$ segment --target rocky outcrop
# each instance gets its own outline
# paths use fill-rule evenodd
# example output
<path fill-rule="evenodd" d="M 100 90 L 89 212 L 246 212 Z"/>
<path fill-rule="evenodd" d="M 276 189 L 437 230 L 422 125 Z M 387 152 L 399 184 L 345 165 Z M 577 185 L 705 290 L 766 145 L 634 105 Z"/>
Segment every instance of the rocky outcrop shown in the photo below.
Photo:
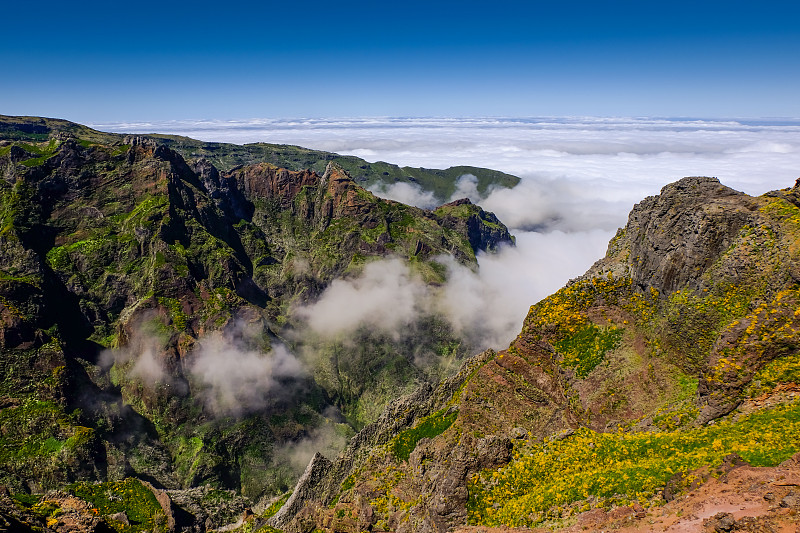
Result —
<path fill-rule="evenodd" d="M 443 205 L 436 209 L 435 213 L 441 217 L 443 226 L 457 231 L 461 234 L 466 234 L 473 249 L 484 251 L 495 251 L 500 244 L 513 244 L 513 238 L 505 227 L 494 214 L 483 210 L 480 206 L 474 205 L 469 199 L 463 198 Z"/>
<path fill-rule="evenodd" d="M 249 509 L 249 502 L 234 490 L 223 491 L 216 490 L 207 485 L 185 489 L 163 491 L 148 486 L 156 497 L 167 518 L 167 530 L 184 533 L 201 533 L 207 531 L 215 530 L 234 523 Z"/>
<path fill-rule="evenodd" d="M 314 476 L 306 476 L 299 482 L 291 499 L 292 507 L 284 506 L 272 525 L 293 533 L 307 532 L 319 526 L 339 531 L 359 531 L 366 527 L 386 527 L 397 532 L 445 532 L 466 521 L 467 481 L 470 476 L 484 469 L 501 466 L 511 459 L 513 426 L 527 406 L 521 405 L 511 414 L 496 410 L 495 427 L 501 434 L 475 437 L 480 430 L 471 415 L 475 409 L 474 402 L 482 402 L 475 388 L 488 368 L 496 365 L 497 353 L 487 351 L 468 360 L 456 375 L 442 382 L 437 387 L 423 386 L 411 395 L 392 402 L 377 421 L 371 424 L 354 437 L 346 450 L 332 463 L 315 458 L 306 470 L 307 474 L 313 470 Z M 456 418 L 452 429 L 444 432 L 439 439 L 423 438 L 416 444 L 407 461 L 399 466 L 404 478 L 393 490 L 417 502 L 405 510 L 384 517 L 368 502 L 385 497 L 384 489 L 378 488 L 368 478 L 374 475 L 381 479 L 394 469 L 394 459 L 382 453 L 375 454 L 375 449 L 383 449 L 404 432 L 412 431 L 435 413 Z M 355 485 L 351 490 L 347 488 L 348 483 Z M 383 526 L 375 526 L 381 518 Z"/>
<path fill-rule="evenodd" d="M 695 299 L 698 306 L 705 300 L 702 310 L 690 305 L 679 315 L 672 309 L 660 326 L 668 348 L 681 352 L 684 368 L 703 374 L 697 390 L 702 411 L 697 423 L 705 423 L 729 412 L 738 405 L 741 392 L 750 382 L 754 373 L 770 361 L 794 350 L 799 341 L 792 335 L 777 334 L 778 330 L 793 332 L 799 327 L 794 313 L 797 303 L 789 293 L 782 302 L 773 298 L 800 281 L 800 258 L 797 247 L 798 232 L 792 218 L 800 196 L 796 187 L 773 192 L 754 198 L 721 185 L 716 178 L 690 177 L 666 186 L 658 196 L 648 198 L 635 206 L 626 225 L 611 242 L 606 257 L 597 262 L 582 279 L 589 279 L 606 275 L 628 277 L 642 290 L 652 289 L 665 298 L 681 293 Z M 723 373 L 720 367 L 730 363 L 730 368 Z M 773 335 L 766 343 L 764 335 Z"/>
<path fill-rule="evenodd" d="M 314 172 L 307 170 L 294 172 L 267 164 L 257 164 L 232 170 L 230 173 L 224 175 L 221 181 L 231 180 L 236 183 L 236 187 L 246 199 L 247 197 L 251 202 L 261 200 L 275 200 L 282 209 L 290 208 L 295 198 L 304 187 L 317 186 L 320 182 L 320 177 Z M 234 187 L 225 187 L 230 190 Z"/>
<path fill-rule="evenodd" d="M 292 533 L 298 527 L 292 527 L 292 521 L 301 511 L 308 502 L 318 491 L 319 487 L 332 467 L 332 463 L 317 451 L 312 458 L 296 485 L 289 499 L 269 521 L 270 526 Z"/>
<path fill-rule="evenodd" d="M 353 438 L 346 451 L 334 461 L 324 480 L 294 505 L 303 512 L 287 513 L 296 519 L 282 522 L 284 528 L 295 533 L 307 532 L 318 526 L 337 531 L 356 531 L 380 522 L 391 531 L 441 533 L 466 523 L 467 483 L 470 476 L 485 469 L 502 466 L 510 460 L 514 440 L 541 439 L 578 423 L 567 404 L 563 380 L 549 353 L 537 348 L 534 355 L 524 357 L 507 351 L 498 354 L 488 351 L 469 359 L 455 376 L 434 387 L 424 386 L 411 395 L 391 403 L 377 421 L 368 426 Z M 435 438 L 424 438 L 417 442 L 406 463 L 380 451 L 405 431 L 410 431 L 436 412 L 449 413 L 456 418 L 450 430 Z M 385 488 L 376 488 L 371 476 L 386 477 L 397 468 L 402 474 L 402 480 L 389 490 L 415 502 L 405 510 L 382 516 L 369 502 L 386 497 Z M 347 489 L 347 479 L 355 479 L 353 489 Z M 337 521 L 339 515 L 353 517 Z M 478 437 L 489 429 L 493 434 Z"/>
<path fill-rule="evenodd" d="M 511 439 L 494 435 L 481 438 L 467 437 L 461 439 L 458 444 L 446 453 L 442 453 L 431 440 L 424 439 L 420 441 L 409 459 L 409 467 L 416 483 L 415 489 L 422 495 L 422 503 L 412 508 L 407 515 L 400 517 L 394 525 L 396 531 L 410 533 L 418 531 L 428 533 L 446 532 L 467 522 L 467 506 L 468 496 L 467 483 L 469 476 L 488 468 L 495 468 L 505 465 L 511 460 L 513 447 Z"/>
<path fill-rule="evenodd" d="M 612 242 L 607 256 L 596 264 L 585 276 L 590 277 L 610 271 L 618 275 L 629 275 L 636 284 L 642 287 L 653 287 L 662 292 L 668 293 L 682 287 L 703 289 L 703 277 L 731 245 L 742 227 L 755 221 L 758 205 L 748 196 L 720 184 L 716 178 L 690 177 L 665 186 L 659 196 L 649 197 L 635 205 L 629 216 L 627 225 Z M 731 275 L 737 271 L 731 268 Z"/>

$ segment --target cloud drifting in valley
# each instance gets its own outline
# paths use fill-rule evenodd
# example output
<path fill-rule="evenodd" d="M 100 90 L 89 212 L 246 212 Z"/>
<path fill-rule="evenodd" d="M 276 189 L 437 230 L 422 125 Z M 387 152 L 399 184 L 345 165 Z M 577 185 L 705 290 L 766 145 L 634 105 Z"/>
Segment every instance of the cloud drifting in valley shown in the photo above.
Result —
<path fill-rule="evenodd" d="M 236 416 L 268 406 L 276 397 L 281 398 L 291 391 L 293 387 L 287 387 L 284 383 L 306 375 L 299 360 L 282 344 L 275 344 L 268 353 L 241 345 L 239 336 L 226 336 L 218 332 L 214 332 L 200 339 L 198 347 L 194 349 L 189 367 L 190 375 L 204 386 L 200 394 L 213 413 L 222 416 L 232 415 Z"/>
<path fill-rule="evenodd" d="M 231 324 L 222 331 L 214 331 L 200 338 L 181 361 L 182 373 L 175 361 L 168 363 L 170 354 L 164 350 L 164 341 L 152 326 L 153 320 L 158 320 L 153 314 L 145 314 L 138 322 L 127 345 L 121 349 L 103 351 L 99 364 L 108 370 L 114 363 L 125 365 L 129 376 L 149 388 L 165 385 L 171 387 L 174 393 L 185 392 L 185 387 L 191 386 L 212 416 L 240 416 L 269 407 L 277 401 L 286 400 L 303 387 L 302 380 L 308 376 L 303 364 L 284 344 L 276 343 L 265 347 L 261 341 L 262 327 L 238 321 Z M 181 372 L 188 382 L 181 379 Z"/>
<path fill-rule="evenodd" d="M 427 287 L 423 282 L 413 276 L 404 262 L 399 259 L 390 259 L 367 264 L 359 278 L 345 280 L 341 279 L 334 280 L 314 304 L 296 310 L 297 316 L 304 318 L 314 332 L 324 336 L 332 336 L 353 331 L 364 324 L 390 333 L 398 330 L 412 321 L 420 312 L 419 307 L 424 304 Z"/>
<path fill-rule="evenodd" d="M 448 281 L 440 287 L 429 287 L 413 274 L 405 262 L 398 259 L 380 260 L 367 264 L 360 277 L 335 280 L 317 301 L 295 310 L 295 315 L 303 319 L 315 334 L 328 337 L 351 333 L 363 325 L 400 339 L 405 333 L 407 325 L 431 312 L 437 312 L 445 316 L 458 334 L 475 347 L 504 349 L 517 334 L 530 305 L 558 289 L 566 279 L 579 276 L 604 251 L 611 234 L 602 230 L 566 233 L 557 230 L 546 233 L 524 232 L 518 238 L 518 247 L 505 246 L 495 254 L 479 253 L 480 270 L 476 272 L 446 256 L 437 259 L 448 268 Z"/>

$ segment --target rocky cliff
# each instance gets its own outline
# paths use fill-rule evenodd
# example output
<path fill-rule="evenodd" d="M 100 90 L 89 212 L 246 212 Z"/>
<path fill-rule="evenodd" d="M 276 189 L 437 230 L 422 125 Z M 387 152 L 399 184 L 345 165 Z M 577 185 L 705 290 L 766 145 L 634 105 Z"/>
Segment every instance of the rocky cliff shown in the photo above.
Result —
<path fill-rule="evenodd" d="M 206 159 L 189 159 L 147 136 L 110 136 L 68 123 L 54 132 L 52 120 L 5 121 L 0 142 L 0 476 L 14 494 L 41 493 L 86 481 L 117 482 L 131 476 L 150 482 L 156 490 L 209 486 L 223 494 L 229 488 L 252 498 L 282 492 L 295 477 L 288 456 L 278 465 L 283 442 L 301 441 L 323 431 L 346 438 L 351 425 L 370 421 L 322 416 L 332 407 L 350 418 L 364 388 L 376 382 L 385 396 L 371 395 L 370 402 L 387 401 L 405 379 L 425 381 L 430 375 L 398 341 L 383 338 L 380 353 L 371 352 L 367 368 L 340 355 L 341 345 L 319 353 L 331 357 L 338 381 L 331 385 L 299 366 L 286 347 L 303 342 L 292 335 L 292 308 L 314 301 L 334 279 L 356 275 L 374 258 L 399 257 L 423 282 L 442 283 L 446 272 L 434 259 L 446 255 L 475 266 L 475 253 L 513 243 L 507 229 L 491 214 L 472 204 L 449 205 L 432 212 L 381 199 L 355 183 L 334 161 L 323 172 L 286 170 L 263 162 L 222 170 Z M 434 355 L 459 343 L 453 332 L 432 318 L 414 326 L 429 332 L 424 348 Z M 213 367 L 199 367 L 203 354 L 226 358 L 213 361 Z M 225 375 L 241 380 L 235 391 L 225 387 Z M 340 382 L 357 383 L 361 388 L 336 389 Z"/>
<path fill-rule="evenodd" d="M 736 466 L 773 467 L 800 451 L 800 406 L 796 393 L 800 363 L 800 188 L 796 187 L 752 197 L 725 187 L 713 178 L 684 178 L 637 204 L 601 259 L 586 274 L 532 307 L 517 338 L 505 351 L 483 354 L 469 361 L 454 378 L 391 405 L 376 423 L 355 437 L 343 455 L 298 489 L 305 497 L 293 500 L 291 513 L 276 515 L 272 524 L 288 531 L 398 531 L 445 532 L 461 526 L 566 526 L 572 523 L 622 526 L 620 519 L 681 513 L 680 507 L 660 507 Z M 768 516 L 752 520 L 752 527 L 778 528 L 797 519 L 773 509 Z M 706 522 L 713 530 L 725 518 L 733 529 L 739 515 Z M 789 460 L 786 472 L 797 475 Z"/>

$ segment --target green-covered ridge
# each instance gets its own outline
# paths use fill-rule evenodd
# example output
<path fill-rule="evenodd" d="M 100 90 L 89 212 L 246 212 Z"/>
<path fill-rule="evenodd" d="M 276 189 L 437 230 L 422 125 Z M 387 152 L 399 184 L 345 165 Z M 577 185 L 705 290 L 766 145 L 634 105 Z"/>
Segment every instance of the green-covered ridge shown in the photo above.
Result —
<path fill-rule="evenodd" d="M 685 491 L 695 479 L 705 479 L 734 454 L 755 466 L 775 466 L 800 451 L 797 387 L 800 347 L 800 186 L 753 197 L 738 193 L 709 178 L 685 178 L 635 206 L 626 225 L 609 244 L 608 254 L 583 276 L 531 307 L 518 338 L 504 352 L 474 360 L 457 383 L 447 382 L 385 412 L 380 421 L 399 435 L 392 441 L 376 431 L 358 436 L 317 485 L 297 488 L 307 493 L 307 512 L 276 524 L 290 531 L 300 531 L 310 522 L 327 531 L 354 531 L 368 522 L 380 530 L 446 530 L 465 525 L 531 527 L 548 520 L 562 520 L 590 509 L 634 504 L 647 506 L 663 504 L 664 490 Z M 454 420 L 438 426 L 442 413 L 457 413 Z"/>

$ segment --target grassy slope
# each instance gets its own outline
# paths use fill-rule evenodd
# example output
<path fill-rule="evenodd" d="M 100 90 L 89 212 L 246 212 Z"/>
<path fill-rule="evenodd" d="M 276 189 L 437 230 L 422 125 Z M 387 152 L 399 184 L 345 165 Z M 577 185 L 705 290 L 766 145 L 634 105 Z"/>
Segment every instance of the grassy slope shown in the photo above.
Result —
<path fill-rule="evenodd" d="M 768 195 L 756 199 L 758 225 L 744 224 L 732 244 L 705 274 L 698 288 L 681 287 L 667 294 L 637 289 L 627 278 L 594 278 L 569 286 L 531 308 L 522 336 L 533 335 L 553 345 L 561 355 L 561 365 L 577 370 L 572 387 L 572 406 L 583 426 L 568 438 L 527 443 L 516 449 L 513 461 L 508 466 L 474 475 L 470 483 L 470 522 L 475 524 L 525 526 L 596 507 L 638 502 L 648 505 L 661 502 L 661 490 L 676 474 L 691 485 L 691 471 L 718 467 L 727 455 L 734 452 L 755 466 L 774 466 L 800 451 L 800 402 L 779 393 L 783 385 L 800 382 L 800 284 L 785 273 L 799 262 L 800 208 L 780 195 Z M 750 275 L 733 280 L 724 273 L 734 257 L 750 268 Z M 724 416 L 708 426 L 701 417 L 716 400 Z M 603 335 L 619 331 L 621 342 L 613 346 L 603 343 Z M 776 402 L 753 402 L 775 395 Z M 695 393 L 699 377 L 702 388 Z"/>

